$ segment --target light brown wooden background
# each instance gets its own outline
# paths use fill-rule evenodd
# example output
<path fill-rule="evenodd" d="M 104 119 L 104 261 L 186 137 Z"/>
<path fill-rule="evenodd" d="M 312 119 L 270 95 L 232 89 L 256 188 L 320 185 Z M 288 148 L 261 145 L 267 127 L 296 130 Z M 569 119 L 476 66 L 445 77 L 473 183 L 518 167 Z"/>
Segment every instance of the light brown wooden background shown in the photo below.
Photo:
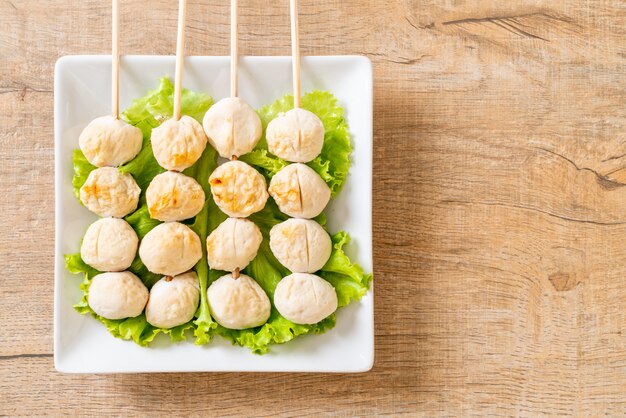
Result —
<path fill-rule="evenodd" d="M 1 1 L 0 5 L 0 316 L 0 415 L 53 414 L 145 415 L 156 414 L 295 416 L 339 415 L 508 416 L 567 415 L 626 415 L 626 187 L 626 7 L 622 0 L 496 1 L 359 1 L 301 0 L 302 53 L 307 54 L 363 54 L 373 60 L 375 93 L 374 235 L 376 288 L 376 361 L 372 372 L 358 375 L 274 374 L 206 374 L 74 376 L 55 373 L 52 360 L 53 262 L 53 64 L 65 54 L 107 54 L 109 46 L 109 3 L 105 1 Z M 130 1 L 122 3 L 123 53 L 173 54 L 175 42 L 176 1 Z M 289 54 L 288 1 L 241 0 L 241 49 L 243 54 Z M 228 55 L 228 1 L 194 1 L 189 2 L 188 54 Z"/>

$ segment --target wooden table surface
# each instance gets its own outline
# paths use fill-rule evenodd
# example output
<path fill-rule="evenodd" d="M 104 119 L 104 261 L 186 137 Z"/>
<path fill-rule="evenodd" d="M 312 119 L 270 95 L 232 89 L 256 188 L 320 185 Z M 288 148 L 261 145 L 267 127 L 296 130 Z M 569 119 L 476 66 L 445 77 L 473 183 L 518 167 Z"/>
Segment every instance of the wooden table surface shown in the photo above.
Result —
<path fill-rule="evenodd" d="M 110 6 L 108 1 L 12 1 L 0 2 L 0 177 L 2 188 L 0 212 L 0 415 L 52 414 L 143 415 L 151 414 L 256 416 L 385 415 L 459 416 L 624 415 L 626 411 L 626 187 L 626 8 L 621 0 L 551 1 L 300 1 L 302 54 L 362 54 L 373 60 L 375 89 L 374 240 L 376 295 L 376 359 L 373 371 L 358 375 L 258 374 L 62 375 L 53 368 L 53 69 L 56 58 L 69 54 L 109 54 Z M 130 1 L 122 4 L 122 52 L 136 54 L 173 54 L 175 47 L 176 1 Z M 241 0 L 240 51 L 247 55 L 284 55 L 289 53 L 288 1 Z M 189 5 L 187 53 L 194 55 L 228 55 L 228 1 L 193 1 Z"/>

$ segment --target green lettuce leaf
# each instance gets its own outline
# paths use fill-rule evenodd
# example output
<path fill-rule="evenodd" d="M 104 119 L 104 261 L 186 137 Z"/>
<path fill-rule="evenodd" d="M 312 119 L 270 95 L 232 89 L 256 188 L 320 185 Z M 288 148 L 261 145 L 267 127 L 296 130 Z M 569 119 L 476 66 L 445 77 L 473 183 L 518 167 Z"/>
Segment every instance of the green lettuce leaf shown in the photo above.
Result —
<path fill-rule="evenodd" d="M 141 129 L 145 137 L 150 137 L 151 130 L 155 127 L 159 126 L 162 122 L 171 117 L 173 110 L 173 103 L 174 85 L 168 77 L 162 77 L 158 87 L 150 92 L 145 96 L 139 99 L 134 100 L 130 107 L 123 112 L 123 118 L 128 122 L 136 126 Z M 212 98 L 208 95 L 203 93 L 196 93 L 183 88 L 181 96 L 181 113 L 192 117 L 201 123 L 204 115 L 213 102 Z"/>
<path fill-rule="evenodd" d="M 337 100 L 330 92 L 318 91 L 313 91 L 303 95 L 301 102 L 303 108 L 316 114 L 324 124 L 325 134 L 323 149 L 319 157 L 307 164 L 321 176 L 331 189 L 332 196 L 336 195 L 341 189 L 346 179 L 350 165 L 350 156 L 352 148 L 348 126 L 344 118 L 344 111 L 338 104 Z M 281 112 L 285 112 L 293 108 L 293 96 L 287 95 L 262 108 L 258 112 L 262 121 L 264 134 L 260 142 L 252 152 L 242 156 L 241 160 L 255 166 L 265 175 L 268 180 L 288 163 L 268 152 L 265 137 L 265 131 L 267 124 Z"/>
<path fill-rule="evenodd" d="M 73 166 L 74 172 L 72 181 L 73 191 L 76 198 L 80 201 L 80 189 L 87 179 L 91 171 L 97 168 L 89 163 L 89 162 L 80 149 L 75 149 L 73 152 Z"/>
<path fill-rule="evenodd" d="M 344 231 L 340 231 L 332 236 L 333 248 L 331 255 L 328 261 L 318 274 L 332 284 L 336 291 L 338 298 L 338 304 L 340 308 L 347 305 L 352 301 L 359 300 L 368 290 L 373 277 L 372 274 L 365 274 L 360 265 L 352 262 L 342 249 L 350 242 L 350 236 Z"/>
<path fill-rule="evenodd" d="M 138 155 L 131 161 L 119 167 L 119 171 L 131 174 L 142 191 L 141 198 L 141 202 L 145 202 L 145 191 L 153 178 L 157 175 L 166 171 L 157 162 L 153 154 L 150 139 L 144 132 L 144 136 L 142 148 Z M 151 129 L 148 134 L 149 136 L 151 133 Z"/>
<path fill-rule="evenodd" d="M 205 192 L 207 199 L 203 208 L 190 226 L 198 235 L 202 244 L 202 257 L 195 267 L 200 283 L 200 303 L 195 316 L 196 318 L 194 322 L 195 328 L 194 335 L 196 339 L 195 342 L 198 345 L 206 344 L 212 338 L 213 330 L 217 327 L 217 323 L 211 317 L 208 303 L 207 292 L 209 280 L 209 268 L 207 262 L 206 246 L 205 244 L 209 231 L 215 228 L 226 216 L 222 214 L 217 208 L 212 198 L 208 181 L 209 174 L 217 167 L 217 153 L 212 147 L 208 146 L 198 162 L 183 173 L 197 179 Z"/>

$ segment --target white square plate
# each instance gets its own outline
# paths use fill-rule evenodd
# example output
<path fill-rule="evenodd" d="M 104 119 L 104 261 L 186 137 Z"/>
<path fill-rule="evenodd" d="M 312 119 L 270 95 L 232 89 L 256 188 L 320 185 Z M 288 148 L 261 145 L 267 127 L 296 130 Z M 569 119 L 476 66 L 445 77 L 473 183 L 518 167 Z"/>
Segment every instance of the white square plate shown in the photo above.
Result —
<path fill-rule="evenodd" d="M 168 337 L 162 335 L 148 348 L 112 337 L 103 325 L 90 316 L 79 315 L 72 307 L 82 296 L 78 286 L 82 278 L 65 271 L 63 254 L 78 252 L 81 236 L 96 217 L 80 204 L 72 194 L 72 150 L 78 147 L 78 136 L 89 121 L 110 112 L 110 56 L 66 56 L 56 62 L 54 87 L 55 103 L 55 143 L 56 229 L 54 346 L 55 368 L 61 372 L 76 373 L 227 371 L 355 372 L 367 371 L 372 367 L 374 356 L 373 311 L 373 289 L 360 300 L 338 311 L 336 327 L 322 335 L 306 335 L 286 344 L 271 346 L 269 353 L 261 356 L 252 354 L 249 349 L 232 345 L 217 335 L 207 346 L 195 346 L 192 341 L 171 344 Z M 349 177 L 343 189 L 327 208 L 329 231 L 346 230 L 353 239 L 347 250 L 352 259 L 358 261 L 367 273 L 372 271 L 371 201 L 372 160 L 372 76 L 371 63 L 367 58 L 358 56 L 330 56 L 326 57 L 304 57 L 301 64 L 303 92 L 318 89 L 331 91 L 345 110 L 354 146 Z M 241 57 L 239 68 L 239 94 L 255 108 L 268 104 L 291 91 L 291 61 L 289 57 Z M 173 56 L 126 56 L 121 59 L 121 109 L 127 107 L 133 99 L 144 96 L 148 91 L 157 87 L 159 77 L 166 75 L 173 79 L 175 61 Z M 209 93 L 216 101 L 229 94 L 229 57 L 189 57 L 185 60 L 183 84 L 188 89 Z"/>

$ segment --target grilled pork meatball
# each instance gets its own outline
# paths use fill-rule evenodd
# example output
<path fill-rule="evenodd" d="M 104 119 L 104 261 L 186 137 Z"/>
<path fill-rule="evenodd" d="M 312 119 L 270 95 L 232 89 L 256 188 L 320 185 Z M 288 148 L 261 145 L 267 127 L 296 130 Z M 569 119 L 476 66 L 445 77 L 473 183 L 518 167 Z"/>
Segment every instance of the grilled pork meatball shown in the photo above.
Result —
<path fill-rule="evenodd" d="M 187 323 L 193 318 L 198 306 L 200 294 L 200 289 L 197 276 L 195 272 L 191 271 L 174 277 L 168 276 L 164 277 L 155 283 L 151 289 L 148 303 L 146 306 L 146 321 L 157 328 L 172 328 Z"/>
<path fill-rule="evenodd" d="M 268 195 L 266 188 L 266 183 L 264 177 L 251 166 L 241 161 L 229 161 L 219 166 L 210 176 L 209 181 L 214 200 L 218 207 L 225 213 L 231 217 L 247 217 L 253 213 L 260 211 L 265 205 Z"/>
<path fill-rule="evenodd" d="M 104 273 L 94 276 L 89 286 L 88 303 L 92 310 L 98 315 L 111 320 L 135 317 L 141 314 L 148 300 L 149 293 L 147 288 L 137 276 L 127 270 L 122 272 L 110 272 Z"/>
<path fill-rule="evenodd" d="M 139 256 L 146 267 L 153 273 L 174 276 L 190 270 L 200 259 L 202 255 L 202 251 L 200 239 L 197 234 L 186 225 L 176 222 L 167 222 L 157 226 L 145 235 L 141 242 L 139 249 Z"/>
<path fill-rule="evenodd" d="M 146 198 L 150 217 L 164 222 L 179 221 L 191 218 L 196 215 L 202 210 L 205 200 L 205 194 L 199 183 L 193 178 L 185 175 L 181 173 L 168 171 L 155 176 L 146 190 Z"/>
<path fill-rule="evenodd" d="M 280 280 L 275 290 L 274 297 L 274 305 L 281 315 L 287 319 L 297 324 L 314 324 L 322 320 L 332 314 L 337 308 L 338 302 L 336 293 L 332 285 L 320 277 L 313 274 L 301 273 L 294 273 Z"/>
<path fill-rule="evenodd" d="M 79 137 L 79 147 L 89 162 L 96 167 L 114 166 L 118 166 L 132 160 L 140 151 L 142 146 L 143 136 L 140 129 L 110 115 L 97 118 L 90 122 L 81 133 Z"/>
<path fill-rule="evenodd" d="M 306 163 L 316 158 L 320 153 L 322 149 L 324 141 L 324 126 L 320 119 L 313 113 L 301 108 L 295 108 L 280 114 L 268 124 L 266 131 L 266 138 L 268 146 L 268 150 L 273 154 L 287 161 Z"/>
<path fill-rule="evenodd" d="M 250 277 L 246 275 L 241 275 L 236 280 L 231 273 L 218 279 L 209 286 L 207 293 L 211 314 L 220 325 L 230 329 L 245 329 L 262 325 L 268 320 L 271 310 L 270 300 L 262 288 Z"/>
<path fill-rule="evenodd" d="M 207 238 L 207 258 L 210 268 L 218 270 L 233 271 L 238 268 L 242 270 L 256 257 L 258 250 L 263 238 L 260 229 L 252 222 L 246 219 L 236 218 L 228 218 L 217 227 Z"/>
<path fill-rule="evenodd" d="M 276 225 L 270 230 L 270 247 L 274 255 L 280 263 L 292 272 L 311 273 L 315 272 L 321 269 L 328 260 L 331 254 L 332 246 L 331 238 L 328 234 L 317 222 L 307 219 L 295 219 L 293 218 Z"/>
<path fill-rule="evenodd" d="M 230 158 L 233 156 L 240 156 L 249 152 L 254 148 L 260 139 L 262 134 L 262 126 L 260 118 L 253 108 L 243 100 L 237 97 L 222 99 L 209 108 L 204 117 L 203 122 L 203 126 L 209 142 L 217 151 L 221 157 Z"/>
<path fill-rule="evenodd" d="M 175 171 L 182 171 L 195 163 L 201 156 L 206 146 L 207 139 L 201 125 L 194 118 L 184 115 L 178 121 L 173 118 L 169 119 L 156 128 L 152 130 L 151 141 L 154 155 L 158 163 L 165 169 Z"/>
<path fill-rule="evenodd" d="M 131 175 L 127 173 L 121 173 L 117 168 L 111 167 L 102 167 L 91 171 L 87 179 L 80 190 L 80 200 L 91 211 L 102 217 L 116 217 L 121 218 L 134 211 L 137 207 L 141 190 Z"/>
<path fill-rule="evenodd" d="M 95 269 L 101 271 L 121 271 L 127 269 L 132 263 L 136 255 L 138 244 L 138 238 L 136 232 L 125 220 L 116 218 L 102 218 L 90 225 L 83 239 L 81 246 L 81 257 L 83 261 Z"/>
<path fill-rule="evenodd" d="M 305 164 L 297 163 L 286 166 L 273 176 L 269 188 L 269 194 L 273 197 L 279 208 L 282 212 L 290 216 L 298 218 L 312 218 L 320 214 L 324 209 L 330 200 L 331 192 L 328 186 L 316 172 Z"/>

